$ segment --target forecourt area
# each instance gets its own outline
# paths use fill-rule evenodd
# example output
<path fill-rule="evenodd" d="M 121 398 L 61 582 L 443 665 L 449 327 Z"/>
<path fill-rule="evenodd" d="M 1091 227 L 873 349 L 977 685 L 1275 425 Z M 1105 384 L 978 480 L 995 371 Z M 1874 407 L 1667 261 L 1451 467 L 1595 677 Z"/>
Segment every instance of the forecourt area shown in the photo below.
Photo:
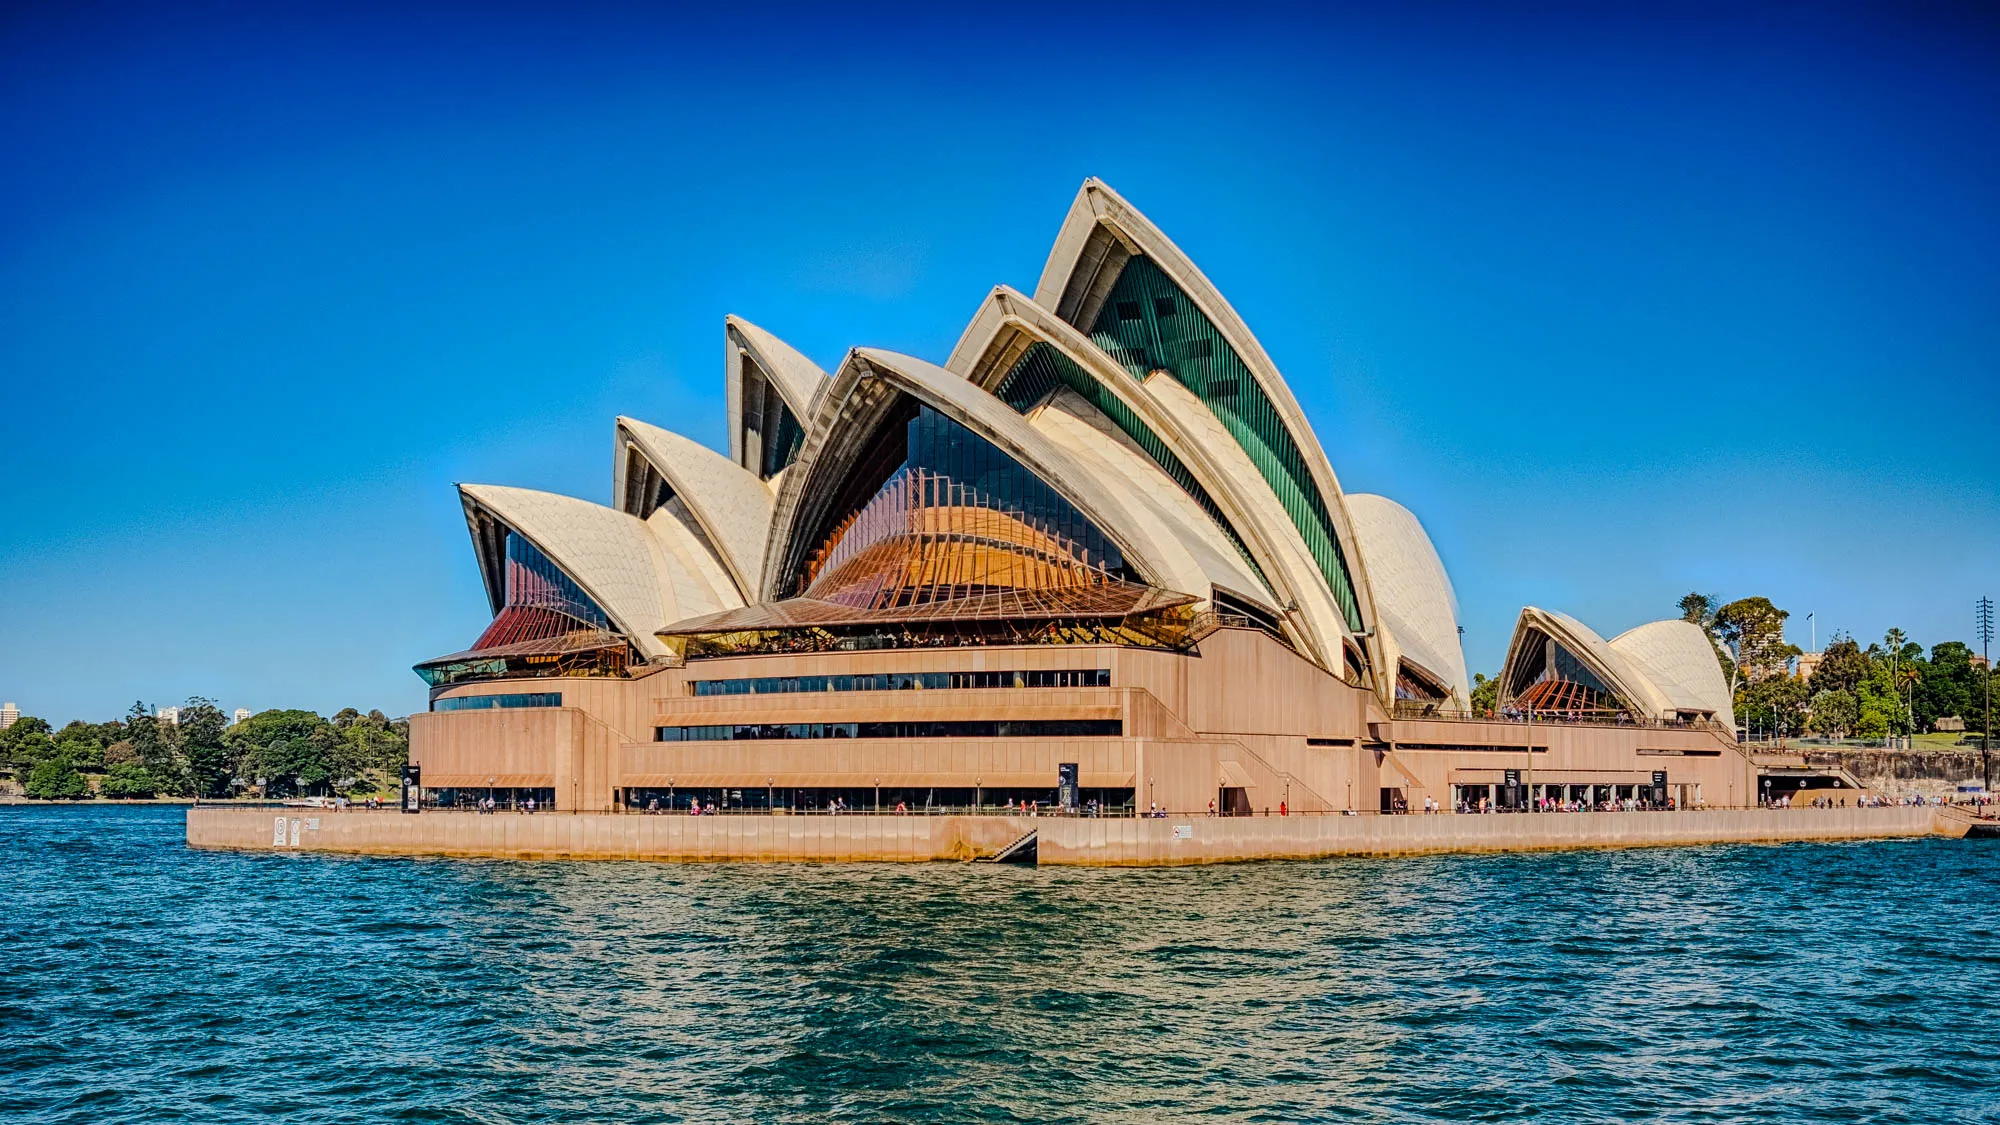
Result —
<path fill-rule="evenodd" d="M 778 812 L 1000 810 L 1026 802 L 1099 820 L 1150 814 L 1376 813 L 1520 806 L 1532 800 L 1728 808 L 1755 804 L 1755 767 L 1736 743 L 1729 691 L 1707 635 L 1684 621 L 1646 623 L 1607 640 L 1571 616 L 1531 606 L 1521 612 L 1494 707 L 1473 713 L 1450 578 L 1416 515 L 1386 497 L 1343 493 L 1321 441 L 1250 329 L 1178 247 L 1108 187 L 1092 179 L 1077 193 L 1033 296 L 1002 286 L 986 296 L 945 364 L 858 347 L 830 375 L 764 330 L 733 316 L 724 323 L 729 454 L 629 417 L 615 421 L 611 505 L 518 488 L 465 484 L 458 490 L 494 619 L 469 649 L 420 663 L 432 709 L 412 718 L 412 791 L 427 809 L 535 805 L 560 812 L 689 811 L 691 806 Z"/>

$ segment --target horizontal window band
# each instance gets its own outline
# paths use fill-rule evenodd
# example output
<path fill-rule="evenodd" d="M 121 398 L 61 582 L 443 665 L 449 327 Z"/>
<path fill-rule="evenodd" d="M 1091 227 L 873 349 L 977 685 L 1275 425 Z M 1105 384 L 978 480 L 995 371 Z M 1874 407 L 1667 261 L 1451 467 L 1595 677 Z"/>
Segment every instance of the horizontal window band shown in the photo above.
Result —
<path fill-rule="evenodd" d="M 502 708 L 553 708 L 562 706 L 562 695 L 558 692 L 548 693 L 530 693 L 473 695 L 450 697 L 437 700 L 433 709 L 437 711 L 454 711 Z"/>
<path fill-rule="evenodd" d="M 998 721 L 986 720 L 709 725 L 655 727 L 655 739 L 660 742 L 991 737 L 1122 737 L 1122 720 L 1068 719 Z"/>
<path fill-rule="evenodd" d="M 707 696 L 901 690 L 961 690 L 999 688 L 1048 688 L 1109 687 L 1111 682 L 1109 669 L 1083 669 L 1075 670 L 1018 670 L 785 676 L 690 681 L 690 693 L 696 696 Z"/>

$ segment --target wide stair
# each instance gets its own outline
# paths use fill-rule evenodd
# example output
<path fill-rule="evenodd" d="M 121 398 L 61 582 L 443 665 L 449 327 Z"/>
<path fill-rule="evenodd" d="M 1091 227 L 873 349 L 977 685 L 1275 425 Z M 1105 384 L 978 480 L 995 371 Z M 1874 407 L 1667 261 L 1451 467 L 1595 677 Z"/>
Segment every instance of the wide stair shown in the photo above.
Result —
<path fill-rule="evenodd" d="M 1023 836 L 991 856 L 977 857 L 974 862 L 1038 865 L 1038 835 L 1035 830 L 1031 830 Z"/>

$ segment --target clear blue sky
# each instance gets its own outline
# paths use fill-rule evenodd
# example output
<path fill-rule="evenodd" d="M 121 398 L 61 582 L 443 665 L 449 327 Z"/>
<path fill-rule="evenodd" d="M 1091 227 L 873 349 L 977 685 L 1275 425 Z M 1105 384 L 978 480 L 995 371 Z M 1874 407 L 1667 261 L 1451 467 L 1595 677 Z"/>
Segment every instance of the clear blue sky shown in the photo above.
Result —
<path fill-rule="evenodd" d="M 608 500 L 613 415 L 628 412 L 723 447 L 722 316 L 745 314 L 831 368 L 851 344 L 942 358 L 990 285 L 1031 286 L 1077 184 L 1099 174 L 1169 231 L 1228 295 L 1292 383 L 1347 489 L 1393 495 L 1427 525 L 1457 585 L 1471 667 L 1495 668 L 1520 605 L 1563 608 L 1608 634 L 1663 615 L 1686 590 L 1769 596 L 1793 612 L 1792 640 L 1903 627 L 1923 643 L 1967 636 L 1974 597 L 1999 592 L 2000 34 L 1987 16 L 1826 6 L 1613 17 L 1586 7 L 1407 6 L 1370 16 L 1149 3 L 1130 8 L 931 5 L 877 18 L 856 7 L 644 15 L 592 5 L 271 13 L 183 7 L 8 6 L 0 26 L 0 693 L 57 722 L 209 694 L 226 706 L 421 709 L 412 662 L 464 647 L 488 616 L 451 484 L 495 481 Z"/>

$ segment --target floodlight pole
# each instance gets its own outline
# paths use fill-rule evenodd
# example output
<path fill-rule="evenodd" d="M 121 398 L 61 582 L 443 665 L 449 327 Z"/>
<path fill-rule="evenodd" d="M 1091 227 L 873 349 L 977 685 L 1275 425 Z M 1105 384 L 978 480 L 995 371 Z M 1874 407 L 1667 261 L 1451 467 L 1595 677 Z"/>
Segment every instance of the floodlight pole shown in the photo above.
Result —
<path fill-rule="evenodd" d="M 1991 669 L 1990 646 L 1993 635 L 1993 602 L 1991 598 L 1982 596 L 1976 603 L 1976 625 L 1982 645 L 1982 678 L 1984 701 L 1984 717 L 1982 723 L 1981 754 L 1982 764 L 1982 786 L 1991 790 L 1991 763 L 1990 754 L 1991 732 Z"/>

